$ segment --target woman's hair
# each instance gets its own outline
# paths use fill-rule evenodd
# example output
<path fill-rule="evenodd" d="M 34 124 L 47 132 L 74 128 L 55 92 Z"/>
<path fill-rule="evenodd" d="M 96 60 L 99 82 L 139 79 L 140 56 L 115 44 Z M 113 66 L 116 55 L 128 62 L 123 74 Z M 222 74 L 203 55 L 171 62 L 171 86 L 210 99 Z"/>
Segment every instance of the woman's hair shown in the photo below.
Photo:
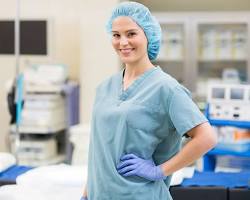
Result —
<path fill-rule="evenodd" d="M 126 16 L 130 17 L 134 21 L 142 28 L 147 38 L 148 44 L 147 50 L 149 59 L 151 60 L 155 60 L 159 52 L 161 43 L 161 39 L 162 35 L 161 28 L 158 21 L 156 20 L 154 16 L 152 16 L 148 8 L 145 6 L 139 3 L 135 2 L 122 2 L 116 7 L 115 7 L 109 20 L 106 26 L 108 33 L 112 33 L 112 26 L 113 20 L 120 16 Z"/>

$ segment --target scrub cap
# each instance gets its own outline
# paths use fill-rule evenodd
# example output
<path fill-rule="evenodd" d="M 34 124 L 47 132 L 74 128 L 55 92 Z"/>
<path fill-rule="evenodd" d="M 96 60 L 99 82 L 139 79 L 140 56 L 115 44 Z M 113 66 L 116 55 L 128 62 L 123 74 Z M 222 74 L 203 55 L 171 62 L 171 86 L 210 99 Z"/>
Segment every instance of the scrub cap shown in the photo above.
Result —
<path fill-rule="evenodd" d="M 161 28 L 158 22 L 155 18 L 156 17 L 152 16 L 148 8 L 141 4 L 136 2 L 122 2 L 114 9 L 106 27 L 109 34 L 110 33 L 112 32 L 112 26 L 113 20 L 120 16 L 127 16 L 132 18 L 143 30 L 147 38 L 148 44 L 147 50 L 148 54 L 150 60 L 155 60 L 159 52 L 161 43 Z"/>

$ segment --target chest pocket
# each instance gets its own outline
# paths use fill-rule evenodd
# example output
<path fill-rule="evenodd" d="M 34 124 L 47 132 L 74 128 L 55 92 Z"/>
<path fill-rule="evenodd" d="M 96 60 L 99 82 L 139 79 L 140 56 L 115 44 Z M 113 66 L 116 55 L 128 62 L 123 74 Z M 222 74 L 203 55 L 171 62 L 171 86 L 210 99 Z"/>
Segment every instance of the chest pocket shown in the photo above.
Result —
<path fill-rule="evenodd" d="M 155 106 L 151 105 L 147 105 L 136 103 L 133 102 L 128 105 L 126 111 L 126 119 L 127 123 L 131 128 L 138 129 L 142 130 L 146 132 L 150 132 L 154 131 L 161 126 L 161 124 L 163 120 L 163 115 L 160 111 L 160 109 Z"/>

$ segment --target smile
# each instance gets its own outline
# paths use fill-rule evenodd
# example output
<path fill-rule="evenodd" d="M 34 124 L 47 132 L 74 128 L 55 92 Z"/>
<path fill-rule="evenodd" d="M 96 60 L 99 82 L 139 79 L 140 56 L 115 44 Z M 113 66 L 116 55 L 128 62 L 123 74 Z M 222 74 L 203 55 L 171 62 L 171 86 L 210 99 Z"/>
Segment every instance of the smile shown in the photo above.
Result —
<path fill-rule="evenodd" d="M 125 54 L 129 53 L 135 49 L 133 48 L 127 48 L 125 49 L 118 49 L 122 52 L 120 53 L 125 53 Z"/>

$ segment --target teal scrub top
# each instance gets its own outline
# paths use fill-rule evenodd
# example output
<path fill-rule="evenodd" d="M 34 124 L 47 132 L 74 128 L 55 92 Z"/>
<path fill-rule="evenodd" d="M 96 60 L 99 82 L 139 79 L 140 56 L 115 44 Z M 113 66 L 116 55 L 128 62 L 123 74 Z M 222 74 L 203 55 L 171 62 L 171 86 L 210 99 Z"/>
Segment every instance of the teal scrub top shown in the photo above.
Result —
<path fill-rule="evenodd" d="M 179 151 L 182 137 L 189 130 L 198 125 L 207 121 L 205 117 L 200 111 L 192 100 L 189 91 L 181 85 L 158 66 L 148 70 L 141 75 L 123 92 L 123 70 L 106 80 L 97 87 L 92 119 L 90 143 L 89 149 L 88 178 L 87 188 L 89 200 L 168 200 L 172 199 L 169 191 L 170 176 L 163 181 L 150 181 L 137 176 L 123 177 L 117 172 L 116 167 L 119 162 L 122 155 L 132 153 L 144 159 L 153 159 L 157 166 L 168 160 Z"/>

